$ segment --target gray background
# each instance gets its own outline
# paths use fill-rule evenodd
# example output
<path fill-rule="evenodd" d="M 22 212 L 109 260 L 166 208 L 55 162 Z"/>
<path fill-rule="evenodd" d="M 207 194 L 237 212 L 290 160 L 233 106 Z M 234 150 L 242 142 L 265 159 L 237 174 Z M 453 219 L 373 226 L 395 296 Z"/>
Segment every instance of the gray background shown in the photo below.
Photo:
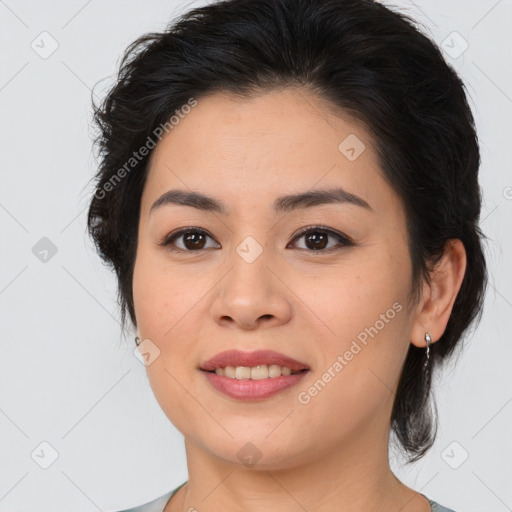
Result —
<path fill-rule="evenodd" d="M 90 89 L 103 78 L 108 78 L 95 89 L 99 100 L 110 83 L 123 49 L 140 34 L 161 29 L 178 13 L 205 2 L 100 0 L 46 1 L 0 0 L 0 109 L 1 172 L 0 205 L 1 253 L 0 276 L 0 511 L 113 511 L 149 501 L 176 487 L 188 478 L 182 438 L 160 409 L 149 387 L 144 366 L 133 356 L 134 341 L 121 338 L 115 295 L 116 285 L 113 274 L 103 266 L 85 233 L 85 216 L 96 162 L 91 152 Z M 511 0 L 423 1 L 386 2 L 400 7 L 423 24 L 428 34 L 444 48 L 446 57 L 466 82 L 481 141 L 482 156 L 481 181 L 484 192 L 482 228 L 490 239 L 486 248 L 491 278 L 484 317 L 458 361 L 449 364 L 437 383 L 440 428 L 436 445 L 423 460 L 412 467 L 400 468 L 401 458 L 393 456 L 393 469 L 409 485 L 459 512 L 500 512 L 512 509 L 512 403 L 510 321 L 512 310 L 512 275 L 506 261 L 511 259 L 512 177 L 509 160 L 512 105 L 511 43 L 512 7 Z"/>

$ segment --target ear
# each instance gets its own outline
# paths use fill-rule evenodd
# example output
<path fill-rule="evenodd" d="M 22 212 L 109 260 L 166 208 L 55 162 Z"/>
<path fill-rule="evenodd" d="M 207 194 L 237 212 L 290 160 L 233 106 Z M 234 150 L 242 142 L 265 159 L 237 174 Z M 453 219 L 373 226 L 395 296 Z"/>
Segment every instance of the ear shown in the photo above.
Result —
<path fill-rule="evenodd" d="M 441 259 L 430 272 L 431 284 L 424 283 L 422 295 L 417 307 L 417 315 L 411 333 L 411 342 L 418 347 L 426 347 L 425 333 L 429 333 L 432 343 L 440 339 L 445 330 L 452 311 L 453 306 L 463 280 L 466 268 L 466 251 L 460 239 L 451 239 L 446 242 L 444 254 Z"/>

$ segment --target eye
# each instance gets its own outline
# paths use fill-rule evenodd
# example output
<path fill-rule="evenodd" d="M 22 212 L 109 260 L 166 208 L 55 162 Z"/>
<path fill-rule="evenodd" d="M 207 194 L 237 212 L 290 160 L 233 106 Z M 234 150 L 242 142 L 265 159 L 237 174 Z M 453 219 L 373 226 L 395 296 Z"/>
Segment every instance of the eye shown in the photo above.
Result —
<path fill-rule="evenodd" d="M 171 250 L 176 251 L 186 251 L 190 252 L 197 251 L 208 248 L 212 248 L 206 245 L 206 239 L 211 237 L 207 232 L 201 229 L 192 227 L 181 229 L 167 236 L 160 245 L 167 247 Z M 175 240 L 181 240 L 184 244 L 180 247 L 176 247 Z"/>
<path fill-rule="evenodd" d="M 301 229 L 287 246 L 288 249 L 296 240 L 305 239 L 305 247 L 298 247 L 300 250 L 326 252 L 342 249 L 344 247 L 356 245 L 348 236 L 323 226 L 314 226 Z M 213 239 L 207 232 L 202 229 L 193 227 L 187 227 L 174 232 L 168 235 L 159 245 L 167 247 L 169 250 L 179 252 L 195 252 L 210 248 L 218 248 L 221 246 L 207 245 L 207 238 Z M 329 238 L 336 240 L 334 244 L 329 242 Z M 181 242 L 181 246 L 175 242 Z"/>
<path fill-rule="evenodd" d="M 322 226 L 315 226 L 301 229 L 291 242 L 304 238 L 306 247 L 299 247 L 299 249 L 304 250 L 326 252 L 342 249 L 343 247 L 356 245 L 354 243 L 350 238 L 343 234 Z M 337 243 L 329 245 L 329 238 L 333 238 L 337 240 Z"/>

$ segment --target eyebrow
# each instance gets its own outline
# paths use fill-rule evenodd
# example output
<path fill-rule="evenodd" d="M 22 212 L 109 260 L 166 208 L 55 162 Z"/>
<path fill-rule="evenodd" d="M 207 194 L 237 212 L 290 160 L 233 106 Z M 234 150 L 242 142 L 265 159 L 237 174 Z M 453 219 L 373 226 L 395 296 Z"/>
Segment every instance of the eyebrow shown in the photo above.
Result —
<path fill-rule="evenodd" d="M 284 212 L 326 204 L 351 204 L 362 207 L 368 210 L 373 211 L 369 204 L 364 199 L 341 188 L 322 189 L 314 189 L 306 192 L 278 197 L 273 204 L 273 210 L 275 213 Z M 179 190 L 169 190 L 162 195 L 152 204 L 149 215 L 155 210 L 165 205 L 177 205 L 193 207 L 200 210 L 228 215 L 229 211 L 226 205 L 222 201 L 197 192 L 191 192 Z"/>

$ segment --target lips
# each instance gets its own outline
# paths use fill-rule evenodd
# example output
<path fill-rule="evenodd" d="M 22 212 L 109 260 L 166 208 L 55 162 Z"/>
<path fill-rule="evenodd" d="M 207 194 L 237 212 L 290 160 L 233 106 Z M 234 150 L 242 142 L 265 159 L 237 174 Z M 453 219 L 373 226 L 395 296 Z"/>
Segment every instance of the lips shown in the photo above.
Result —
<path fill-rule="evenodd" d="M 200 365 L 200 370 L 213 371 L 219 368 L 224 368 L 228 366 L 239 367 L 237 366 L 252 367 L 263 365 L 277 365 L 287 367 L 294 371 L 310 370 L 308 365 L 290 357 L 274 351 L 266 350 L 262 350 L 251 352 L 244 352 L 236 350 L 230 350 L 219 353 Z"/>

